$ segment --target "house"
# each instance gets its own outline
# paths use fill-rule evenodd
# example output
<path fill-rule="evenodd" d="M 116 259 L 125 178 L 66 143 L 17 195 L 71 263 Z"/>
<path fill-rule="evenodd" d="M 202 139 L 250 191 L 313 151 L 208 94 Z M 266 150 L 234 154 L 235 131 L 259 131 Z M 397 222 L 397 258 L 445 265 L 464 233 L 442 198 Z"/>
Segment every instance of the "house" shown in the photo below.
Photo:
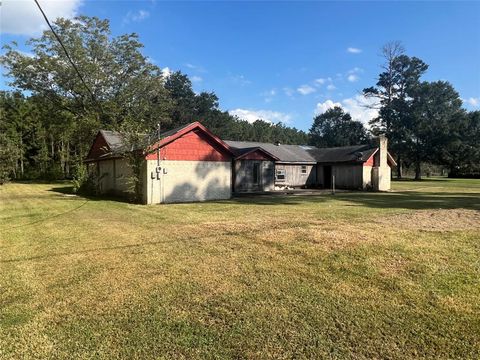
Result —
<path fill-rule="evenodd" d="M 233 193 L 258 192 L 273 191 L 287 188 L 331 188 L 334 182 L 336 188 L 384 190 L 390 190 L 391 167 L 396 164 L 387 150 L 387 139 L 381 135 L 378 146 L 363 145 L 333 148 L 318 148 L 306 146 L 237 141 L 224 141 L 213 134 L 200 123 L 196 122 L 160 134 L 160 141 L 150 141 L 145 137 L 145 146 L 140 146 L 135 150 L 142 159 L 140 176 L 142 185 L 143 202 L 147 204 L 200 201 L 230 198 Z M 85 162 L 89 165 L 90 171 L 95 171 L 99 192 L 106 193 L 125 194 L 130 186 L 129 180 L 132 174 L 124 155 L 127 150 L 123 136 L 116 132 L 101 130 L 97 134 Z"/>
<path fill-rule="evenodd" d="M 269 184 L 273 179 L 275 189 L 316 187 L 325 188 L 331 188 L 334 180 L 336 187 L 350 189 L 373 189 L 383 191 L 390 189 L 391 167 L 397 165 L 387 150 L 387 140 L 383 135 L 378 138 L 379 145 L 375 147 L 363 145 L 329 148 L 319 148 L 308 146 L 275 144 L 254 142 L 234 141 L 225 141 L 232 149 L 235 154 L 241 154 L 252 149 L 262 149 L 274 162 L 274 175 L 272 179 L 260 176 L 259 180 L 254 176 L 245 176 L 262 184 Z M 241 180 L 235 182 L 234 191 L 238 192 L 251 191 L 251 186 L 245 186 L 242 173 Z M 249 169 L 259 163 L 259 159 L 250 158 L 243 161 L 242 167 Z M 255 190 L 272 191 L 272 186 L 260 187 Z M 265 175 L 270 176 L 268 171 Z M 235 170 L 239 167 L 235 166 Z"/>
<path fill-rule="evenodd" d="M 139 154 L 143 159 L 141 175 L 143 194 L 143 202 L 147 204 L 201 201 L 219 199 L 227 199 L 231 197 L 232 172 L 233 154 L 228 146 L 220 139 L 199 123 L 195 122 L 173 130 L 163 133 L 160 141 L 153 144 Z M 86 163 L 96 171 L 98 182 L 98 187 L 101 193 L 114 193 L 120 195 L 126 192 L 131 171 L 127 165 L 127 160 L 121 155 L 125 152 L 123 138 L 119 133 L 101 130 L 97 135 L 87 157 Z"/>

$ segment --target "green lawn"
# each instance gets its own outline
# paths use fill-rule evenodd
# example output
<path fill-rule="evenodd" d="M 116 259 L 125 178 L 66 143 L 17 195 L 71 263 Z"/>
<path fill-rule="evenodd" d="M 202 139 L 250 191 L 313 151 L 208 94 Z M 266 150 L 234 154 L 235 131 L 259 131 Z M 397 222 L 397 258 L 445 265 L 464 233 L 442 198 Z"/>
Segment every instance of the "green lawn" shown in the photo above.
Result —
<path fill-rule="evenodd" d="M 480 359 L 480 180 L 434 180 L 418 182 L 410 181 L 395 182 L 391 193 L 340 193 L 334 195 L 246 198 L 228 201 L 160 206 L 133 205 L 117 201 L 68 196 L 69 184 L 47 184 L 11 183 L 0 187 L 0 359 L 148 358 L 236 358 L 337 358 L 341 359 L 384 358 Z"/>

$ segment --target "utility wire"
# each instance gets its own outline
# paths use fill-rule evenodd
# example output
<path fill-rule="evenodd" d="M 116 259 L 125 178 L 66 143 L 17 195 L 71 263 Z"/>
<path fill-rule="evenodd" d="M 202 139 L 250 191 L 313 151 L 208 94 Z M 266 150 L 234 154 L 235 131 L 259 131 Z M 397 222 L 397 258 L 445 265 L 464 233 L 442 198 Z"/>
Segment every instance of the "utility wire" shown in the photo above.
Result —
<path fill-rule="evenodd" d="M 34 0 L 50 29 L 63 49 L 67 58 L 75 70 L 85 88 L 86 88 L 91 97 L 94 102 L 97 102 L 93 93 L 86 83 L 84 79 L 79 70 L 73 61 L 68 52 L 62 41 L 55 31 L 43 10 L 38 1 L 39 0 Z"/>

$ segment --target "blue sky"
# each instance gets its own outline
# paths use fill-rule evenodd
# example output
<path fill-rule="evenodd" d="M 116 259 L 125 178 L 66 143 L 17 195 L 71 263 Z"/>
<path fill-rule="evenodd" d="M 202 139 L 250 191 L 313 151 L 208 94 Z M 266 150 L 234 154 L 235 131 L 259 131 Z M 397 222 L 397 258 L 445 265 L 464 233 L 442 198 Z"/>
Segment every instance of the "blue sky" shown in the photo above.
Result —
<path fill-rule="evenodd" d="M 365 122 L 375 114 L 364 107 L 365 101 L 360 94 L 363 88 L 374 84 L 383 59 L 379 56 L 381 46 L 391 40 L 401 40 L 409 55 L 419 57 L 430 65 L 425 80 L 449 80 L 460 94 L 468 110 L 480 109 L 480 2 L 362 2 L 199 2 L 121 1 L 39 0 L 50 18 L 83 14 L 110 19 L 114 36 L 128 32 L 137 32 L 145 46 L 144 53 L 161 67 L 186 72 L 192 80 L 196 91 L 215 91 L 219 97 L 221 108 L 250 120 L 260 117 L 273 122 L 281 121 L 306 131 L 310 126 L 314 115 L 338 103 L 352 113 L 353 117 Z M 2 44 L 14 40 L 21 44 L 44 27 L 32 0 L 5 0 L 2 15 Z"/>

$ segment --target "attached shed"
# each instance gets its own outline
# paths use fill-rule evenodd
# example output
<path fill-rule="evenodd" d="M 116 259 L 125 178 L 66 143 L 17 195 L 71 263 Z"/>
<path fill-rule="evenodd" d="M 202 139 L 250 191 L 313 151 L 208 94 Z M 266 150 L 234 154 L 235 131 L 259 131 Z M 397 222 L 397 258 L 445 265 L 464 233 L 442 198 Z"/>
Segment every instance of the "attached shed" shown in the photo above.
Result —
<path fill-rule="evenodd" d="M 147 204 L 202 201 L 206 200 L 227 199 L 231 197 L 232 170 L 233 153 L 227 145 L 202 125 L 197 122 L 161 134 L 161 140 L 145 149 L 139 149 L 139 156 L 143 156 L 142 181 L 143 201 Z M 101 193 L 114 193 L 120 195 L 126 193 L 129 187 L 128 181 L 131 171 L 126 160 L 122 155 L 125 151 L 123 138 L 121 134 L 114 132 L 101 130 L 97 135 L 86 162 L 95 166 L 98 177 L 98 186 Z"/>

